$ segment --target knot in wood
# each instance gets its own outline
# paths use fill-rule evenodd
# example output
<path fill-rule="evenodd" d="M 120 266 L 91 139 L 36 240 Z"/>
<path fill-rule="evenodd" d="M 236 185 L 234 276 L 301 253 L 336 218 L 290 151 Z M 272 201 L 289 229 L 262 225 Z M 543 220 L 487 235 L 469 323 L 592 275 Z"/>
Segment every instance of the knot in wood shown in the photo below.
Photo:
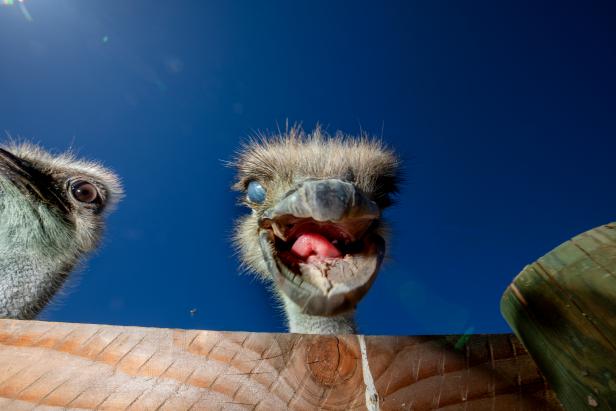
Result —
<path fill-rule="evenodd" d="M 357 367 L 357 359 L 349 348 L 345 342 L 336 337 L 328 337 L 325 336 L 316 338 L 314 342 L 310 343 L 307 348 L 305 362 L 310 372 L 312 379 L 320 385 L 329 386 L 335 386 L 349 380 L 355 374 Z"/>

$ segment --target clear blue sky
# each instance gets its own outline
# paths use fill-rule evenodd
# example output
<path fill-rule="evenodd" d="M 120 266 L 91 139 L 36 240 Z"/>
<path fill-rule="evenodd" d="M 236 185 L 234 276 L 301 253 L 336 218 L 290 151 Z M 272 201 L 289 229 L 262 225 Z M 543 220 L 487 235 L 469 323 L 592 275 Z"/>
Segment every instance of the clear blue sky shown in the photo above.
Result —
<path fill-rule="evenodd" d="M 471 5 L 456 1 L 381 3 L 306 1 L 299 2 L 26 0 L 25 5 L 0 5 L 0 129 L 58 151 L 72 146 L 83 156 L 101 160 L 121 174 L 128 194 L 111 218 L 103 248 L 92 257 L 65 294 L 42 317 L 49 320 L 187 328 L 265 331 L 284 331 L 283 319 L 262 283 L 239 273 L 229 240 L 234 219 L 247 211 L 235 205 L 235 194 L 229 190 L 234 173 L 221 164 L 232 157 L 241 139 L 257 130 L 274 130 L 287 119 L 310 128 L 320 121 L 329 131 L 368 132 L 379 135 L 405 159 L 407 177 L 397 206 L 386 213 L 393 227 L 389 260 L 358 310 L 360 331 L 371 334 L 414 334 L 509 331 L 499 312 L 500 296 L 513 277 L 525 266 L 571 236 L 616 218 L 616 10 L 609 2 L 475 2 Z"/>

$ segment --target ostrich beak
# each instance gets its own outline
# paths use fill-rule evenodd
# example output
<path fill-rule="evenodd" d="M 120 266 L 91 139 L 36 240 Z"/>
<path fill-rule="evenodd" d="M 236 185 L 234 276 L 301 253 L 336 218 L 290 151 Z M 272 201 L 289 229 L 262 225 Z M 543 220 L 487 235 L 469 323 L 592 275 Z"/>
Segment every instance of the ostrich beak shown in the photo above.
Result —
<path fill-rule="evenodd" d="M 285 198 L 273 207 L 265 212 L 260 222 L 263 226 L 284 215 L 292 215 L 299 218 L 311 218 L 317 221 L 338 221 L 355 218 L 366 219 L 377 219 L 380 215 L 380 211 L 376 203 L 368 198 L 351 183 L 335 179 L 311 180 L 305 182 L 297 189 L 287 194 Z"/>
<path fill-rule="evenodd" d="M 16 156 L 4 149 L 0 148 L 0 177 L 5 177 L 13 184 L 23 192 L 28 193 L 38 200 L 56 207 L 65 213 L 69 212 L 69 207 L 67 201 L 60 196 L 53 188 L 54 182 L 52 178 L 40 171 L 30 163 Z"/>
<path fill-rule="evenodd" d="M 384 255 L 385 241 L 375 232 L 380 216 L 380 210 L 376 203 L 369 198 L 351 183 L 335 179 L 307 180 L 265 212 L 259 220 L 260 231 L 260 246 L 269 269 L 282 291 L 309 315 L 334 315 L 353 308 L 369 289 L 378 271 Z"/>

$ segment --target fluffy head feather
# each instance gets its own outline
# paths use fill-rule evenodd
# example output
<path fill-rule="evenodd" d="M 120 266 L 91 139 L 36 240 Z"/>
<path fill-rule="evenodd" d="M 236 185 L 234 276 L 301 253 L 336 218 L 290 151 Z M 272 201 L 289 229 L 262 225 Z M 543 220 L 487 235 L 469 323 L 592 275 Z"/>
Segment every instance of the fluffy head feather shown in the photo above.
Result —
<path fill-rule="evenodd" d="M 241 150 L 232 164 L 238 171 L 237 181 L 233 188 L 242 192 L 250 181 L 255 180 L 267 185 L 269 205 L 280 197 L 275 192 L 270 195 L 270 190 L 279 188 L 285 191 L 297 181 L 307 178 L 323 179 L 328 178 L 338 178 L 352 182 L 366 193 L 370 194 L 382 208 L 391 205 L 391 194 L 395 194 L 398 189 L 400 163 L 396 155 L 379 140 L 372 139 L 366 135 L 355 137 L 339 132 L 332 136 L 317 128 L 309 134 L 298 127 L 294 127 L 286 133 L 270 136 L 260 135 L 244 144 Z"/>

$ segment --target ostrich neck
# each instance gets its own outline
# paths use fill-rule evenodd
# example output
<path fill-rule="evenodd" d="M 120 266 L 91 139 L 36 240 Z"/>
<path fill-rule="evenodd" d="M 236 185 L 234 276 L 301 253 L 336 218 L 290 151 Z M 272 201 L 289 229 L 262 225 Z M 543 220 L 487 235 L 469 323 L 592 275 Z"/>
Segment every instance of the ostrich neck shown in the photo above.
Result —
<path fill-rule="evenodd" d="M 55 209 L 50 208 L 43 202 L 33 201 L 10 182 L 2 177 L 0 172 L 0 318 L 30 319 L 35 317 L 64 283 L 70 271 L 77 261 L 79 248 L 75 240 L 74 229 Z"/>
<path fill-rule="evenodd" d="M 349 311 L 336 316 L 321 316 L 309 315 L 301 312 L 301 308 L 287 297 L 281 294 L 283 301 L 288 323 L 289 331 L 293 333 L 316 334 L 352 334 L 356 332 L 355 318 L 355 310 Z"/>
<path fill-rule="evenodd" d="M 15 253 L 8 253 L 0 257 L 0 318 L 32 319 L 41 311 L 66 280 L 72 264 L 61 267 L 53 267 L 31 256 Z"/>

